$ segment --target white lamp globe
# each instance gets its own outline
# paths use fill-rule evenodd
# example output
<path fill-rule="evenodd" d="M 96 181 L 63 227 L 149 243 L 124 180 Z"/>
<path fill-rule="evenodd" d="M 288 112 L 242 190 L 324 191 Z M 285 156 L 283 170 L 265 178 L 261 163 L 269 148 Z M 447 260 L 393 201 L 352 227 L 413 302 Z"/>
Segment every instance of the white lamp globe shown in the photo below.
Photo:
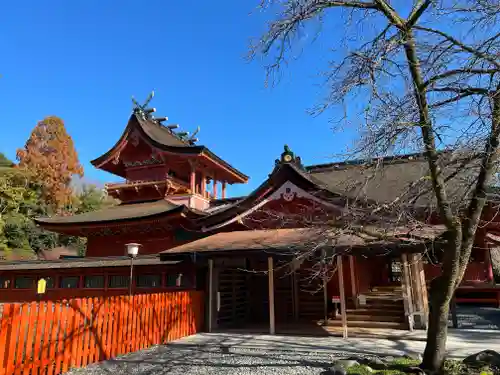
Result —
<path fill-rule="evenodd" d="M 129 243 L 125 245 L 127 251 L 127 255 L 132 258 L 134 258 L 138 255 L 141 244 L 135 243 Z"/>

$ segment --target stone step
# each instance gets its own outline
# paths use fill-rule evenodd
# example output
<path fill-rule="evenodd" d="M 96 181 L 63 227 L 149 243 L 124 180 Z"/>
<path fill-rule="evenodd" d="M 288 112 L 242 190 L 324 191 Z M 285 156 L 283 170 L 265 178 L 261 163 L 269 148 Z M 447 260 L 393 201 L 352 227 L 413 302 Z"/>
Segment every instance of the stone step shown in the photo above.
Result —
<path fill-rule="evenodd" d="M 399 316 L 403 315 L 404 317 L 404 309 L 379 309 L 369 308 L 349 309 L 349 307 L 346 311 L 347 314 L 361 315 L 366 316 Z"/>
<path fill-rule="evenodd" d="M 374 328 L 399 329 L 403 329 L 403 330 L 408 328 L 408 324 L 401 322 L 391 322 L 369 321 L 356 321 L 347 319 L 347 326 L 350 327 Z M 328 320 L 327 326 L 336 327 L 342 326 L 342 322 L 339 318 L 338 320 Z"/>

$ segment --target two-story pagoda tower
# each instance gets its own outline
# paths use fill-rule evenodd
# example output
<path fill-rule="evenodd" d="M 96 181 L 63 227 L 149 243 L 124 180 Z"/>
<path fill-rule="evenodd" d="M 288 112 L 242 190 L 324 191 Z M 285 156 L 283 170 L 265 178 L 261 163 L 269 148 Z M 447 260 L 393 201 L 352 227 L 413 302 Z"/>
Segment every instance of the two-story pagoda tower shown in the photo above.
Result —
<path fill-rule="evenodd" d="M 156 253 L 175 244 L 186 242 L 187 238 L 182 229 L 189 229 L 191 220 L 199 216 L 204 216 L 215 200 L 226 197 L 227 184 L 244 183 L 248 181 L 248 177 L 212 152 L 206 147 L 197 144 L 197 139 L 185 132 L 177 131 L 178 125 L 165 125 L 166 118 L 154 118 L 155 108 L 147 108 L 151 95 L 144 106 L 134 101 L 135 107 L 120 138 L 111 149 L 91 162 L 95 167 L 123 178 L 122 182 L 106 184 L 107 193 L 122 202 L 118 205 L 104 210 L 66 217 L 37 218 L 37 223 L 46 229 L 59 232 L 88 238 L 87 256 L 123 255 L 125 242 L 134 241 L 143 243 L 143 253 Z"/>

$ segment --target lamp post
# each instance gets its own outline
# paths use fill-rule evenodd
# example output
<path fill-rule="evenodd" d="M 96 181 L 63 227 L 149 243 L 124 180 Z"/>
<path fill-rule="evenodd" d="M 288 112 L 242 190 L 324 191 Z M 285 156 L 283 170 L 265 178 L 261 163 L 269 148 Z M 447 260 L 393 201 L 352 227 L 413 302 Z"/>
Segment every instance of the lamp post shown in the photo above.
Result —
<path fill-rule="evenodd" d="M 136 257 L 137 257 L 141 244 L 135 243 L 129 243 L 125 245 L 127 251 L 127 255 L 129 256 L 131 261 L 130 266 L 130 270 L 129 289 L 129 295 L 132 296 L 133 275 L 133 262 Z"/>

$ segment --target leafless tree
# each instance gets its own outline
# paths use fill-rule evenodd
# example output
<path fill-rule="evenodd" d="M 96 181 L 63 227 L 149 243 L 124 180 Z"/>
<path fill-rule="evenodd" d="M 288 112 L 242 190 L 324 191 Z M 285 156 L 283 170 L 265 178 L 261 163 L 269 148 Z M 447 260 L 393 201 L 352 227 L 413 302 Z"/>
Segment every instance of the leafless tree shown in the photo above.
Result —
<path fill-rule="evenodd" d="M 296 56 L 297 48 L 303 48 L 303 40 L 313 35 L 335 50 L 325 73 L 328 90 L 325 100 L 311 110 L 316 115 L 340 106 L 345 116 L 339 119 L 341 126 L 359 125 L 359 141 L 349 155 L 376 156 L 412 151 L 423 151 L 428 165 L 428 172 L 425 178 L 430 183 L 435 203 L 435 209 L 446 228 L 446 242 L 441 275 L 432 283 L 430 293 L 431 307 L 427 343 L 421 367 L 430 372 L 437 372 L 443 365 L 446 345 L 449 303 L 465 272 L 486 199 L 487 189 L 496 174 L 500 128 L 500 6 L 498 0 L 418 0 L 397 2 L 386 0 L 263 0 L 259 7 L 274 17 L 269 23 L 265 34 L 251 45 L 251 57 L 259 56 L 264 59 L 269 79 L 275 83 L 282 67 Z M 449 175 L 443 172 L 452 159 L 458 170 L 467 171 L 469 186 L 462 196 L 451 193 L 453 186 L 447 183 Z M 453 150 L 452 155 L 460 155 L 458 165 L 455 156 L 441 160 L 442 149 Z M 392 205 L 402 207 L 401 200 L 395 199 Z M 362 110 L 352 104 L 364 103 Z M 391 203 L 383 207 L 390 210 Z"/>

